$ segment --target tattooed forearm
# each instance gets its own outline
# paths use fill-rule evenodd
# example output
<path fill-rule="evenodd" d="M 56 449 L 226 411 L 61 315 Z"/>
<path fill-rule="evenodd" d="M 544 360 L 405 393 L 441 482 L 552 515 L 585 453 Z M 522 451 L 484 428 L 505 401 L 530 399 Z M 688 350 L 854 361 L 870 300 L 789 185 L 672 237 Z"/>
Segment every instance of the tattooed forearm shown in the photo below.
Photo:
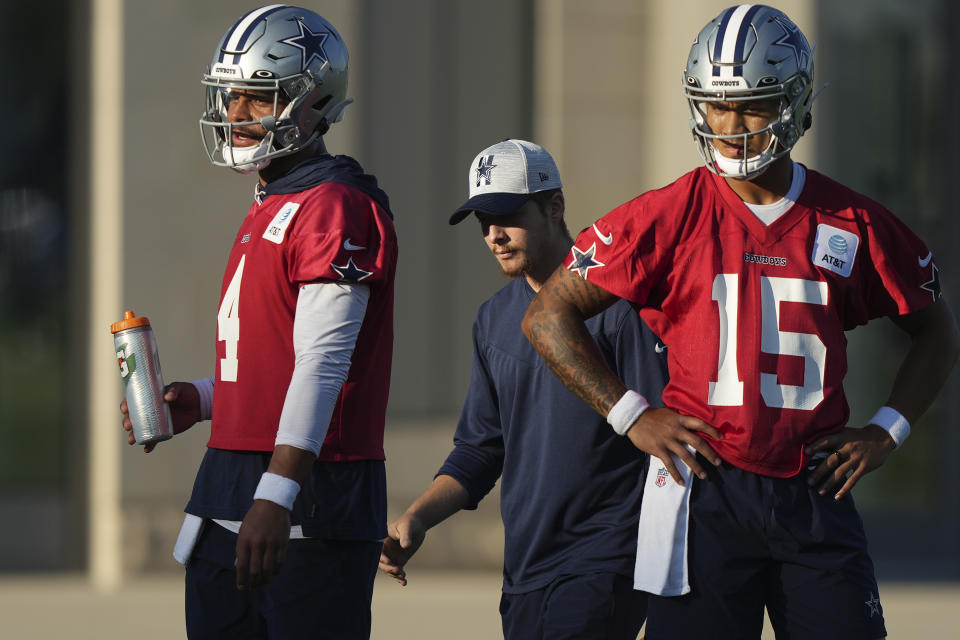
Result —
<path fill-rule="evenodd" d="M 598 413 L 605 416 L 627 389 L 608 367 L 585 324 L 585 318 L 601 311 L 616 300 L 610 293 L 588 283 L 562 267 L 551 277 L 531 304 L 523 321 L 524 333 L 549 367 L 567 387 Z"/>
<path fill-rule="evenodd" d="M 552 294 L 558 297 L 561 302 L 574 306 L 581 312 L 583 318 L 588 318 L 602 311 L 613 303 L 614 297 L 603 289 L 589 283 L 565 268 L 562 272 L 558 272 L 550 279 Z"/>

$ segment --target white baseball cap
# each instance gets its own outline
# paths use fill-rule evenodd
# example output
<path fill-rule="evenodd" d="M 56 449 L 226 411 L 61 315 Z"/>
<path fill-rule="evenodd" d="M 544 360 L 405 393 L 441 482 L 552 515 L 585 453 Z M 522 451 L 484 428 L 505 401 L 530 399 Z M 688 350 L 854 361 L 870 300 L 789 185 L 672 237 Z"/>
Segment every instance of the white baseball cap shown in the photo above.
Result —
<path fill-rule="evenodd" d="M 511 214 L 525 204 L 533 194 L 542 191 L 562 188 L 559 172 L 551 155 L 541 146 L 524 140 L 508 139 L 486 148 L 475 157 L 468 171 L 469 199 L 450 216 L 449 224 L 455 225 L 475 211 L 497 215 Z"/>

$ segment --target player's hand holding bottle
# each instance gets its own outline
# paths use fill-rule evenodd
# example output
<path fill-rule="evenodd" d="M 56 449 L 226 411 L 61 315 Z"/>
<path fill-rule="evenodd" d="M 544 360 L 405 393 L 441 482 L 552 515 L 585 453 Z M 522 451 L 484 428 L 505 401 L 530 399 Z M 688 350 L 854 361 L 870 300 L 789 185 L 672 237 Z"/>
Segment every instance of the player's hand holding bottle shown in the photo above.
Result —
<path fill-rule="evenodd" d="M 188 429 L 201 419 L 200 400 L 199 394 L 195 386 L 188 382 L 175 382 L 166 386 L 164 390 L 164 401 L 169 405 L 173 427 L 174 435 L 178 434 Z M 125 397 L 120 404 L 120 410 L 123 417 L 122 424 L 123 430 L 127 432 L 127 439 L 129 444 L 135 444 L 135 439 L 127 405 Z M 154 448 L 156 443 L 151 443 L 144 446 L 145 453 L 151 452 Z"/>

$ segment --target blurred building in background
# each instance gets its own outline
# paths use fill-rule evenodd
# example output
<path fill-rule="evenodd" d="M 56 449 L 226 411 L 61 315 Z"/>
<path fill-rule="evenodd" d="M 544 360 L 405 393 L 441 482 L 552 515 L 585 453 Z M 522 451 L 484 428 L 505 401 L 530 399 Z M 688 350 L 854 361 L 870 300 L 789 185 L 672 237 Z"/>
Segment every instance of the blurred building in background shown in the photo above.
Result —
<path fill-rule="evenodd" d="M 120 386 L 108 326 L 130 308 L 153 322 L 166 380 L 187 380 L 212 375 L 219 285 L 230 243 L 251 198 L 254 180 L 210 165 L 200 145 L 197 122 L 202 106 L 201 75 L 221 34 L 253 1 L 41 0 L 0 6 L 0 43 L 6 151 L 0 158 L 0 509 L 7 524 L 0 533 L 0 571 L 89 570 L 96 585 L 114 587 L 126 574 L 177 569 L 169 554 L 209 431 L 203 423 L 147 455 L 125 445 L 119 425 Z M 666 184 L 701 162 L 689 134 L 680 78 L 692 37 L 729 2 L 684 0 L 488 0 L 483 3 L 443 0 L 327 0 L 308 4 L 337 26 L 351 50 L 350 93 L 357 100 L 327 138 L 330 151 L 353 155 L 379 178 L 392 200 L 401 247 L 397 286 L 396 343 L 387 440 L 391 517 L 426 487 L 447 452 L 469 374 L 471 322 L 478 305 L 504 283 L 474 224 L 448 227 L 446 217 L 466 196 L 467 164 L 478 150 L 503 137 L 534 139 L 552 151 L 564 175 L 569 227 L 574 232 L 635 194 Z M 794 156 L 887 205 L 929 242 L 943 273 L 945 296 L 958 300 L 960 217 L 960 85 L 952 81 L 950 48 L 959 38 L 960 10 L 952 0 L 789 0 L 778 3 L 816 44 L 816 84 L 828 84 L 814 107 L 814 124 Z M 960 466 L 953 461 L 960 444 L 960 377 L 955 373 L 937 405 L 916 425 L 908 443 L 856 489 L 881 578 L 960 578 Z M 854 424 L 862 424 L 884 401 L 906 343 L 891 322 L 852 332 L 848 386 Z M 439 527 L 415 562 L 436 566 L 499 566 L 502 543 L 495 495 L 475 514 L 465 514 Z"/>

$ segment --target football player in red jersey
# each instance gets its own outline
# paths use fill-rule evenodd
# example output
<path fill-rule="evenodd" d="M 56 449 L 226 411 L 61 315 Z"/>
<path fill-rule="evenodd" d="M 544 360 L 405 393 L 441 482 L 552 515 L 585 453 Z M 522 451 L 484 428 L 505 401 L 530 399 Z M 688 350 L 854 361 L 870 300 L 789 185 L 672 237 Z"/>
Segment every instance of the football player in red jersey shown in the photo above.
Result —
<path fill-rule="evenodd" d="M 352 157 L 329 155 L 322 137 L 347 106 L 347 48 L 332 24 L 310 10 L 284 5 L 269 5 L 245 13 L 223 36 L 203 80 L 207 95 L 201 123 L 204 144 L 213 164 L 259 175 L 253 203 L 237 231 L 224 276 L 217 320 L 216 377 L 172 384 L 167 393 L 179 433 L 202 419 L 213 419 L 208 449 L 198 473 L 174 556 L 186 566 L 186 617 L 189 637 L 248 637 L 366 639 L 370 632 L 370 605 L 382 538 L 386 535 L 386 499 L 383 434 L 392 355 L 394 278 L 398 248 L 387 196 Z"/>
<path fill-rule="evenodd" d="M 641 510 L 635 587 L 651 592 L 646 633 L 648 640 L 699 638 L 760 638 L 764 607 L 779 636 L 874 640 L 886 634 L 872 563 L 850 491 L 864 475 L 880 466 L 938 394 L 960 351 L 957 323 L 941 294 L 938 270 L 928 247 L 883 206 L 790 159 L 790 151 L 811 123 L 813 53 L 803 34 L 781 11 L 760 4 L 729 7 L 702 29 L 693 44 L 683 76 L 694 136 L 706 166 L 618 207 L 580 234 L 565 265 L 552 275 L 526 313 L 523 330 L 550 367 L 577 394 L 653 458 Z M 662 396 L 666 409 L 649 409 L 643 396 L 629 389 L 600 361 L 582 322 L 621 297 L 632 302 L 667 345 L 670 380 Z M 911 338 L 886 405 L 862 428 L 847 427 L 849 410 L 841 384 L 847 368 L 844 332 L 881 316 L 887 316 Z M 711 438 L 704 425 L 717 428 L 722 437 Z"/>

